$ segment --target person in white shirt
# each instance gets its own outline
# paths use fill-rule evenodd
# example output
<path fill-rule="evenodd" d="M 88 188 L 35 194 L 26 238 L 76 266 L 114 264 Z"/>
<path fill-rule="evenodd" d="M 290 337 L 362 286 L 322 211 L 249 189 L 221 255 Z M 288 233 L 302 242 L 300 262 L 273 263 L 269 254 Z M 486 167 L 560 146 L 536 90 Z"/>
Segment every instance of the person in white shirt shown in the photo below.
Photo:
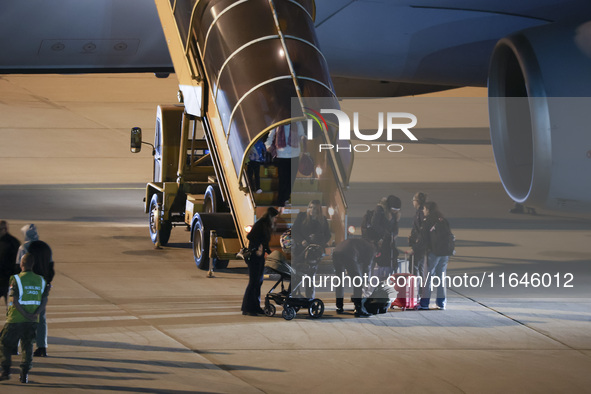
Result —
<path fill-rule="evenodd" d="M 297 174 L 299 163 L 299 158 L 302 146 L 305 150 L 305 132 L 302 123 L 298 122 L 277 127 L 271 131 L 266 141 L 265 145 L 267 149 L 272 155 L 275 153 L 273 163 L 278 167 L 278 175 L 279 181 L 276 205 L 282 208 L 289 201 L 293 185 Z"/>

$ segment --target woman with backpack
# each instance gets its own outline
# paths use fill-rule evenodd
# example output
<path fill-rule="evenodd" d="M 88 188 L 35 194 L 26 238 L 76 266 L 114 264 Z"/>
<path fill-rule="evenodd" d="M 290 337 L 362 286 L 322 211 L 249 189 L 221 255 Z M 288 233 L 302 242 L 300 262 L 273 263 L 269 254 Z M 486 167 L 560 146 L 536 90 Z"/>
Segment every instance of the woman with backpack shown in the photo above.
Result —
<path fill-rule="evenodd" d="M 439 210 L 436 202 L 425 202 L 423 209 L 424 216 L 425 218 L 421 227 L 420 233 L 421 241 L 426 245 L 427 265 L 423 278 L 423 286 L 421 290 L 421 297 L 418 309 L 423 310 L 428 310 L 431 294 L 431 287 L 434 275 L 440 279 L 437 291 L 436 306 L 441 310 L 445 310 L 446 306 L 446 296 L 445 277 L 450 254 L 453 255 L 453 235 L 451 232 L 449 224 L 442 214 Z"/>

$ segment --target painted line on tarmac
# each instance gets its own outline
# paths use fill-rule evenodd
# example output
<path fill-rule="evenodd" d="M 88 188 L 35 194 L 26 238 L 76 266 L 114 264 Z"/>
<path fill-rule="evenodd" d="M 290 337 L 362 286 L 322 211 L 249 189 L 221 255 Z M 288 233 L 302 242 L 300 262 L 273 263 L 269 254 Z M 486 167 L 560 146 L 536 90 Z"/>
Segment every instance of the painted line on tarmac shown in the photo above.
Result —
<path fill-rule="evenodd" d="M 585 354 L 583 350 L 575 348 L 561 340 L 555 338 L 549 334 L 542 330 L 531 326 L 526 323 L 521 321 L 516 318 L 510 316 L 506 313 L 500 311 L 491 306 L 487 305 L 482 302 L 470 297 L 463 294 L 454 289 L 448 289 L 451 291 L 475 303 L 512 321 L 549 339 L 560 344 L 568 349 L 576 351 L 580 353 Z"/>
<path fill-rule="evenodd" d="M 109 316 L 95 316 L 87 318 L 83 317 L 75 318 L 49 318 L 48 321 L 50 323 L 64 323 L 83 322 L 110 321 L 133 320 L 139 320 L 139 318 L 134 316 L 115 316 L 117 317 Z"/>
<path fill-rule="evenodd" d="M 139 318 L 144 319 L 150 319 L 173 318 L 201 317 L 212 316 L 224 316 L 241 315 L 241 311 L 237 310 L 237 307 L 233 306 L 229 307 L 234 310 L 230 312 L 202 312 L 188 313 L 166 314 L 159 314 L 143 315 L 139 315 Z"/>

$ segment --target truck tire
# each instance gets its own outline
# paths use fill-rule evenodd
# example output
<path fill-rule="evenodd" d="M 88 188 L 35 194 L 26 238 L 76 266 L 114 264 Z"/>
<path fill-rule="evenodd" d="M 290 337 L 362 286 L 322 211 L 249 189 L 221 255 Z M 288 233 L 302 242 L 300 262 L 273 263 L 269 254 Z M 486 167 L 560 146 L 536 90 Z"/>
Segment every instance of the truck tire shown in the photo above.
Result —
<path fill-rule="evenodd" d="M 235 231 L 231 214 L 202 214 L 196 213 L 193 218 L 192 223 L 192 232 L 191 237 L 193 253 L 195 262 L 198 268 L 202 270 L 209 270 L 210 231 L 215 229 L 221 237 L 235 236 Z M 215 259 L 214 263 L 216 269 L 226 269 L 230 260 L 223 260 Z"/>
<path fill-rule="evenodd" d="M 210 231 L 205 228 L 200 216 L 196 214 L 193 221 L 192 236 L 192 246 L 195 263 L 200 270 L 209 270 L 209 255 Z"/>
<path fill-rule="evenodd" d="M 226 212 L 230 212 L 223 200 L 219 186 L 220 185 L 214 184 L 208 186 L 205 192 L 204 197 L 204 212 L 207 213 Z"/>
<path fill-rule="evenodd" d="M 162 203 L 162 195 L 156 192 L 152 197 L 150 202 L 149 213 L 149 227 L 150 237 L 153 243 L 156 244 L 158 235 L 160 236 L 160 245 L 164 246 L 168 243 L 170 236 L 172 227 L 172 223 L 170 221 L 166 221 L 160 220 L 160 228 L 158 231 L 157 227 L 156 218 L 161 217 L 161 211 L 159 207 Z"/>

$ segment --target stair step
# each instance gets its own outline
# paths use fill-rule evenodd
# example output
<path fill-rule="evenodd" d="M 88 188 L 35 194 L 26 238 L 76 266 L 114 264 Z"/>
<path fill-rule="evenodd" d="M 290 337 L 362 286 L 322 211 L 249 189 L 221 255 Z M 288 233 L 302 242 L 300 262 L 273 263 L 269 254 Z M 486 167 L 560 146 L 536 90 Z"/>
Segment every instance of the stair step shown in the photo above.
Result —
<path fill-rule="evenodd" d="M 260 186 L 262 190 L 267 191 L 278 190 L 278 179 L 276 178 L 271 178 L 261 177 L 260 182 Z"/>
<path fill-rule="evenodd" d="M 292 207 L 295 206 L 302 207 L 305 212 L 309 203 L 313 200 L 319 200 L 322 202 L 323 198 L 323 194 L 320 192 L 306 192 L 292 191 L 291 198 Z M 254 199 L 257 207 L 264 208 L 263 214 L 268 206 L 274 206 L 276 199 L 276 193 L 272 192 L 265 192 L 258 194 L 254 193 Z M 256 217 L 260 217 L 258 213 Z"/>
<path fill-rule="evenodd" d="M 296 192 L 318 192 L 318 186 L 319 188 L 318 182 L 316 179 L 308 178 L 296 178 L 294 185 L 292 190 Z"/>
<path fill-rule="evenodd" d="M 213 166 L 198 166 L 190 168 L 192 169 L 184 173 L 183 178 L 185 182 L 197 181 L 198 182 L 207 182 L 210 175 L 215 175 L 215 171 Z"/>
<path fill-rule="evenodd" d="M 289 220 L 289 218 L 295 218 L 299 212 L 306 212 L 308 204 L 303 205 L 293 205 L 284 207 L 280 209 L 280 213 L 279 217 L 284 219 Z M 256 217 L 259 218 L 265 213 L 270 205 L 265 206 L 261 205 L 257 205 L 255 208 Z M 331 221 L 331 218 L 328 212 L 328 206 L 324 205 L 322 208 L 322 213 L 328 220 L 330 225 Z"/>
<path fill-rule="evenodd" d="M 323 204 L 323 196 L 322 192 L 308 192 L 292 191 L 291 197 L 291 201 L 292 205 L 300 205 L 307 206 L 311 200 L 320 200 Z"/>
<path fill-rule="evenodd" d="M 204 194 L 207 189 L 207 188 L 211 183 L 207 181 L 189 181 L 182 184 L 183 191 L 187 194 Z"/>
<path fill-rule="evenodd" d="M 277 167 L 269 165 L 270 166 L 261 166 L 260 169 L 260 176 L 262 177 L 277 178 L 278 176 L 278 171 Z"/>
<path fill-rule="evenodd" d="M 258 194 L 254 193 L 254 198 L 257 208 L 259 207 L 264 208 L 263 212 L 262 213 L 266 212 L 266 210 L 268 206 L 272 206 L 275 200 L 275 196 L 276 194 L 272 192 L 265 192 Z M 261 217 L 258 215 L 257 213 L 257 217 Z"/>

